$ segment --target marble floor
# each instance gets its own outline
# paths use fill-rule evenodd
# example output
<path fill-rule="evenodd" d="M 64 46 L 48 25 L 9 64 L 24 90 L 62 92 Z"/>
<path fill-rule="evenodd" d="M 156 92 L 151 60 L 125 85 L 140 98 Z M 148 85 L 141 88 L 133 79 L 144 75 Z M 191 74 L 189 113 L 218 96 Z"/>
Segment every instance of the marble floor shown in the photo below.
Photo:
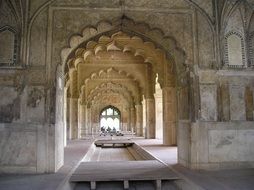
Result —
<path fill-rule="evenodd" d="M 177 164 L 177 147 L 169 147 L 163 146 L 161 140 L 147 140 L 139 138 L 140 139 L 135 139 L 135 141 L 152 154 L 166 164 L 172 169 L 179 174 L 179 176 L 189 182 L 194 184 L 202 189 L 211 190 L 252 190 L 254 186 L 254 169 L 229 170 L 211 171 L 196 171 L 190 170 Z M 0 190 L 63 190 L 63 183 L 67 181 L 71 173 L 75 167 L 83 158 L 92 142 L 91 140 L 87 139 L 85 140 L 76 140 L 68 142 L 68 145 L 65 149 L 65 160 L 64 165 L 57 173 L 53 174 L 29 175 L 13 175 L 5 174 L 0 175 Z M 109 184 L 104 185 L 102 189 L 112 189 Z"/>

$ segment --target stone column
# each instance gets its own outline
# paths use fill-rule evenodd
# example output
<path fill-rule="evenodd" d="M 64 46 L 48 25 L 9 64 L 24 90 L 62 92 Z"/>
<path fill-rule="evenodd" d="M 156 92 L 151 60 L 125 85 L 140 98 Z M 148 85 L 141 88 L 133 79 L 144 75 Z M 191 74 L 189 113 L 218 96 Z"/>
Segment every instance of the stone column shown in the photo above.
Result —
<path fill-rule="evenodd" d="M 86 118 L 87 124 L 86 122 L 87 130 L 88 134 L 91 135 L 92 134 L 91 121 L 91 107 L 89 106 L 87 106 Z"/>
<path fill-rule="evenodd" d="M 131 117 L 131 131 L 136 132 L 136 124 L 135 126 L 136 122 L 135 124 L 136 118 L 135 111 L 135 107 L 131 107 L 130 111 Z"/>
<path fill-rule="evenodd" d="M 67 100 L 66 105 L 67 103 L 66 108 L 66 128 L 67 138 L 68 140 L 71 139 L 71 135 L 70 122 L 70 98 L 67 98 Z"/>
<path fill-rule="evenodd" d="M 163 139 L 163 110 L 162 95 L 162 91 L 159 84 L 157 82 L 156 87 L 156 92 L 154 96 L 155 96 L 155 104 L 156 106 L 155 105 L 156 125 L 156 139 Z"/>
<path fill-rule="evenodd" d="M 85 137 L 87 134 L 86 119 L 86 104 L 80 104 L 80 109 L 79 114 L 80 116 L 79 115 L 80 122 L 79 120 L 80 133 L 80 137 Z"/>
<path fill-rule="evenodd" d="M 163 90 L 163 144 L 166 145 L 175 145 L 176 143 L 176 91 L 175 87 L 164 87 Z"/>
<path fill-rule="evenodd" d="M 145 99 L 146 105 L 146 130 L 147 128 L 146 133 L 146 138 L 150 139 L 154 139 L 155 137 L 155 101 L 154 97 L 149 97 L 151 98 L 147 98 Z"/>
<path fill-rule="evenodd" d="M 128 108 L 128 123 L 127 121 L 128 124 L 127 131 L 131 131 L 131 108 Z"/>
<path fill-rule="evenodd" d="M 143 136 L 143 109 L 142 104 L 137 104 L 136 107 L 136 132 L 137 136 Z"/>
<path fill-rule="evenodd" d="M 78 99 L 76 98 L 70 98 L 70 127 L 71 139 L 77 139 L 78 137 Z"/>
<path fill-rule="evenodd" d="M 146 134 L 147 136 L 147 132 L 145 131 L 147 131 L 146 122 L 146 105 L 144 97 L 142 101 L 142 105 L 143 111 L 142 109 L 143 121 L 142 126 L 143 130 L 142 133 L 145 138 L 147 138 Z"/>

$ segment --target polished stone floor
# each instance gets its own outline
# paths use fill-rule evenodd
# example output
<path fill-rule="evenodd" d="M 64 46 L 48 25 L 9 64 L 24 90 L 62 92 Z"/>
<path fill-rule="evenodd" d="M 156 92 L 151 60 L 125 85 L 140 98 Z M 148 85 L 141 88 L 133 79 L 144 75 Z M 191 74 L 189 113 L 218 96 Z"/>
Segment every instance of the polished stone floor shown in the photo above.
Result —
<path fill-rule="evenodd" d="M 213 190 L 252 190 L 254 186 L 254 169 L 229 170 L 211 171 L 195 171 L 187 169 L 177 164 L 177 147 L 169 147 L 163 146 L 160 140 L 147 140 L 138 138 L 134 140 L 152 154 L 159 159 L 165 163 L 169 165 L 169 167 L 179 174 L 183 179 L 200 187 L 200 189 Z M 57 173 L 53 174 L 31 175 L 15 175 L 5 174 L 0 175 L 0 190 L 60 190 L 64 189 L 63 184 L 67 181 L 71 173 L 81 160 L 87 151 L 92 141 L 88 139 L 84 140 L 77 140 L 68 142 L 68 145 L 65 149 L 65 160 L 64 165 Z M 110 183 L 105 185 L 105 189 L 110 189 Z M 108 184 L 108 188 L 106 188 Z"/>

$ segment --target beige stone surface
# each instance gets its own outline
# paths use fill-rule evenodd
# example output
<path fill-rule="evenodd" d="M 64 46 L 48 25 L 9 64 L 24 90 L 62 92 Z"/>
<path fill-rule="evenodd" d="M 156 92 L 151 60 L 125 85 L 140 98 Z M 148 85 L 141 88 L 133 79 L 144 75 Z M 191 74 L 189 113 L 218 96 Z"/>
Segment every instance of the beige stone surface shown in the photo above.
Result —
<path fill-rule="evenodd" d="M 0 60 L 10 60 L 12 64 L 0 64 L 0 144 L 3 148 L 0 157 L 0 168 L 11 168 L 10 172 L 31 172 L 35 173 L 54 172 L 64 163 L 64 149 L 67 139 L 88 138 L 100 132 L 100 112 L 104 107 L 113 106 L 119 109 L 121 113 L 120 130 L 130 131 L 147 138 L 156 138 L 156 131 L 160 134 L 163 127 L 162 137 L 165 145 L 178 144 L 179 163 L 188 167 L 198 169 L 224 168 L 253 166 L 254 158 L 245 152 L 252 147 L 252 132 L 254 108 L 253 103 L 254 76 L 253 72 L 254 54 L 253 34 L 254 28 L 253 4 L 249 1 L 175 0 L 142 0 L 138 1 L 130 0 L 85 1 L 81 0 L 42 0 L 12 1 L 3 0 L 0 4 Z M 232 142 L 235 146 L 229 145 L 223 148 L 215 147 L 228 136 L 233 137 Z M 162 91 L 162 103 L 156 99 L 156 81 Z M 227 150 L 235 151 L 235 147 L 242 148 L 238 155 L 225 154 Z M 20 154 L 17 159 L 12 157 Z M 21 166 L 16 167 L 17 161 Z"/>

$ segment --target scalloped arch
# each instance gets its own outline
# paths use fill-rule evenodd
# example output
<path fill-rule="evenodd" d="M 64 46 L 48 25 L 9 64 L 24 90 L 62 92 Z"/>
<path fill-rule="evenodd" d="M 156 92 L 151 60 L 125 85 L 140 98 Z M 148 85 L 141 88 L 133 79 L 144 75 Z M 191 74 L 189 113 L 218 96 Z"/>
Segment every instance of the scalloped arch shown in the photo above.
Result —
<path fill-rule="evenodd" d="M 99 52 L 106 51 L 106 52 L 111 51 L 120 51 L 124 53 L 126 52 L 130 52 L 136 57 L 141 56 L 145 63 L 150 63 L 156 66 L 159 63 L 164 62 L 161 58 L 166 56 L 164 52 L 160 49 L 156 48 L 154 44 L 151 42 L 145 42 L 140 38 L 136 36 L 132 37 L 123 32 L 119 32 L 115 33 L 110 37 L 104 35 L 99 38 L 98 42 L 93 42 L 86 46 L 86 48 L 78 48 L 75 52 L 76 58 L 73 60 L 72 58 L 71 64 L 68 65 L 68 68 L 73 67 L 77 68 L 78 64 L 81 63 L 85 63 L 87 59 L 91 56 L 96 56 Z"/>
<path fill-rule="evenodd" d="M 87 43 L 86 48 L 78 48 L 75 53 L 77 57 L 68 61 L 68 70 L 73 69 L 77 69 L 79 64 L 86 64 L 87 60 L 93 56 L 97 56 L 100 52 L 119 51 L 123 53 L 130 52 L 135 57 L 141 57 L 144 63 L 150 63 L 153 67 L 155 72 L 159 73 L 160 81 L 163 81 L 163 76 L 164 78 L 163 71 L 164 67 L 163 64 L 169 64 L 173 73 L 173 65 L 169 63 L 163 50 L 159 49 L 151 42 L 144 42 L 142 38 L 136 36 L 132 37 L 127 34 L 123 32 L 117 32 L 109 37 L 104 35 L 99 38 L 97 42 L 92 41 L 91 43 Z M 137 81 L 140 83 L 141 84 L 141 81 Z"/>
<path fill-rule="evenodd" d="M 117 83 L 110 82 L 106 82 L 104 83 L 103 83 L 98 86 L 97 86 L 92 90 L 90 92 L 87 97 L 87 103 L 88 103 L 94 100 L 98 95 L 99 94 L 110 92 L 113 92 L 119 94 L 125 98 L 127 102 L 129 102 L 131 104 L 133 103 L 135 99 L 139 99 L 136 97 L 136 98 L 134 97 L 132 92 L 125 86 Z M 81 95 L 83 99 L 85 99 L 83 90 Z M 110 88 L 113 87 L 115 88 Z"/>
<path fill-rule="evenodd" d="M 85 87 L 86 82 L 88 82 L 90 80 L 101 78 L 106 75 L 111 73 L 114 74 L 118 74 L 118 78 L 119 77 L 126 79 L 129 79 L 133 81 L 135 84 L 136 82 L 137 88 L 142 90 L 144 85 L 145 84 L 141 81 L 140 81 L 137 79 L 131 74 L 127 72 L 122 70 L 118 70 L 113 67 L 103 70 L 100 70 L 91 74 L 89 78 L 88 78 L 84 81 L 81 84 L 82 88 L 81 86 L 81 90 L 84 85 Z"/>
<path fill-rule="evenodd" d="M 124 85 L 122 84 L 111 82 L 105 82 L 97 86 L 89 92 L 86 98 L 88 99 L 86 100 L 90 99 L 102 90 L 110 90 L 114 89 L 122 92 L 121 94 L 125 95 L 130 102 L 136 102 L 140 101 L 140 97 L 138 97 L 139 92 L 133 91 L 133 92 Z M 81 95 L 83 99 L 85 99 L 84 95 L 84 91 L 85 87 L 83 86 L 82 85 Z M 114 88 L 111 88 L 112 87 Z M 135 92 L 137 93 L 134 93 Z"/>
<path fill-rule="evenodd" d="M 105 95 L 110 93 L 111 94 L 121 95 L 119 96 L 122 97 L 128 104 L 132 104 L 133 100 L 128 97 L 122 93 L 120 92 L 122 91 L 109 89 L 103 89 L 105 90 L 100 90 L 97 94 L 88 99 L 87 102 L 88 104 L 91 103 L 96 100 L 100 100 L 101 97 Z"/>
<path fill-rule="evenodd" d="M 98 22 L 96 26 L 88 26 L 84 28 L 80 34 L 76 34 L 71 37 L 69 41 L 69 46 L 65 48 L 61 51 L 62 64 L 65 65 L 70 56 L 72 56 L 74 51 L 80 46 L 85 43 L 87 44 L 86 47 L 90 46 L 92 42 L 87 43 L 90 40 L 90 41 L 111 32 L 122 31 L 131 35 L 139 36 L 140 39 L 146 39 L 142 41 L 148 41 L 148 44 L 152 42 L 162 49 L 166 50 L 168 56 L 171 61 L 175 61 L 175 52 L 179 52 L 176 54 L 185 58 L 185 52 L 178 46 L 177 42 L 174 37 L 165 35 L 161 29 L 155 28 L 150 27 L 147 23 L 137 23 L 129 18 L 125 17 L 120 20 L 114 21 L 113 22 L 107 21 L 102 21 Z"/>

